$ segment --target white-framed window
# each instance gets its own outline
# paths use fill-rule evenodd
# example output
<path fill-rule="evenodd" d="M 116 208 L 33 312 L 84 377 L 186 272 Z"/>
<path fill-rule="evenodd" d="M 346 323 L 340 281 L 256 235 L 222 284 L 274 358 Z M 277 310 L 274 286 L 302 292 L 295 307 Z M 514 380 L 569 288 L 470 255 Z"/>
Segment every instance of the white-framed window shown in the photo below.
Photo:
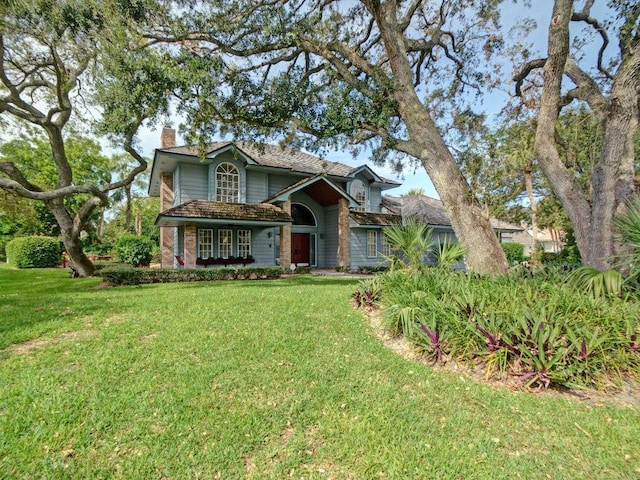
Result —
<path fill-rule="evenodd" d="M 218 257 L 225 258 L 229 258 L 232 254 L 232 238 L 233 234 L 231 229 L 219 229 L 218 232 Z"/>
<path fill-rule="evenodd" d="M 367 230 L 367 257 L 377 257 L 377 230 Z"/>
<path fill-rule="evenodd" d="M 391 250 L 390 245 L 386 236 L 385 236 L 383 231 L 381 231 L 380 234 L 380 254 L 386 256 L 390 256 L 391 254 Z"/>
<path fill-rule="evenodd" d="M 355 209 L 358 211 L 366 211 L 367 199 L 367 193 L 366 188 L 364 184 L 361 180 L 354 180 L 351 184 L 351 194 L 353 198 L 357 201 L 360 206 Z"/>
<path fill-rule="evenodd" d="M 246 258 L 251 255 L 251 230 L 237 230 L 237 256 L 240 257 Z"/>
<path fill-rule="evenodd" d="M 227 163 L 221 163 L 216 169 L 216 191 L 215 200 L 222 202 L 239 202 L 239 171 L 233 164 Z"/>
<path fill-rule="evenodd" d="M 198 229 L 198 258 L 207 259 L 213 256 L 213 229 Z"/>

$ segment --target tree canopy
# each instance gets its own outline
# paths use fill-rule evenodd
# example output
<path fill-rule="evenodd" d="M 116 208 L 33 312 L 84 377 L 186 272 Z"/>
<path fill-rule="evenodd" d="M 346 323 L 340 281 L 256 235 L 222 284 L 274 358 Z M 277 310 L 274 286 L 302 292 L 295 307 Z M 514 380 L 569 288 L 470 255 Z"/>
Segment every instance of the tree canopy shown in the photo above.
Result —
<path fill-rule="evenodd" d="M 279 138 L 289 144 L 322 152 L 323 147 L 351 146 L 356 152 L 371 147 L 376 161 L 388 161 L 398 166 L 417 161 L 427 170 L 451 218 L 458 237 L 468 247 L 467 266 L 480 271 L 504 271 L 508 265 L 487 218 L 482 213 L 443 138 L 436 121 L 451 117 L 478 92 L 494 83 L 494 71 L 486 68 L 502 44 L 498 26 L 498 1 L 455 0 L 399 2 L 393 1 L 237 1 L 183 2 L 173 21 L 145 34 L 155 52 L 162 52 L 174 67 L 162 77 L 175 83 L 173 89 L 193 139 L 204 138 L 222 132 L 255 138 Z"/>

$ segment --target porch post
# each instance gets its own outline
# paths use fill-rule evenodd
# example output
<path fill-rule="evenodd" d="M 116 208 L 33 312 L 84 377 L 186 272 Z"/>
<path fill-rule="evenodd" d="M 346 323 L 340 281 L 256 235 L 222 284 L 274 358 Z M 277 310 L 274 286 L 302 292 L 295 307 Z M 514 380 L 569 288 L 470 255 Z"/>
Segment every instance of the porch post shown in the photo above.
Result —
<path fill-rule="evenodd" d="M 350 254 L 349 247 L 350 243 L 349 238 L 350 234 L 349 229 L 349 202 L 344 198 L 340 198 L 338 201 L 338 267 L 350 267 Z"/>
<path fill-rule="evenodd" d="M 196 223 L 187 223 L 184 227 L 184 263 L 185 268 L 196 268 Z"/>
<path fill-rule="evenodd" d="M 285 268 L 289 268 L 291 264 L 291 225 L 284 225 L 280 227 L 280 266 Z M 284 211 L 290 215 L 291 213 L 291 202 L 289 198 L 280 206 Z"/>
<path fill-rule="evenodd" d="M 160 228 L 161 268 L 172 268 L 174 265 L 174 227 L 169 227 L 165 226 Z M 173 178 L 172 174 L 162 174 L 161 179 L 160 193 L 161 201 L 160 210 L 161 212 L 171 208 L 174 196 L 173 187 Z"/>

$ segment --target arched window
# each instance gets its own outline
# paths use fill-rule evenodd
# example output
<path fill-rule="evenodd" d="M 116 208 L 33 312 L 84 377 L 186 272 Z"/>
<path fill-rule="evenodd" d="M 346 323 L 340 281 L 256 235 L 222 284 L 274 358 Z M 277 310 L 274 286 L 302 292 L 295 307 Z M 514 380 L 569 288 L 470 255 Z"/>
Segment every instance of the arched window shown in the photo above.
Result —
<path fill-rule="evenodd" d="M 294 221 L 293 224 L 295 225 L 316 226 L 315 218 L 312 212 L 305 206 L 301 204 L 295 203 L 291 205 L 291 215 Z"/>
<path fill-rule="evenodd" d="M 367 202 L 367 192 L 364 183 L 360 180 L 354 180 L 351 184 L 351 196 L 358 202 L 359 206 L 356 210 L 361 211 L 365 211 Z"/>
<path fill-rule="evenodd" d="M 216 191 L 215 200 L 222 202 L 239 202 L 239 171 L 235 166 L 229 163 L 221 163 L 216 169 Z"/>

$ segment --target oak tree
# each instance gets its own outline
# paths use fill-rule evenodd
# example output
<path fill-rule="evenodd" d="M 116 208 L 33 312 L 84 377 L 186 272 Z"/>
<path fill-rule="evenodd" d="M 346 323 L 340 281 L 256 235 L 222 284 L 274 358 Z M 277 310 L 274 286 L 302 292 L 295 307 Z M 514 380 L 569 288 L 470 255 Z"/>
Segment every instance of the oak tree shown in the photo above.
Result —
<path fill-rule="evenodd" d="M 145 12 L 124 1 L 66 1 L 25 0 L 0 3 L 0 122 L 19 132 L 34 126 L 46 135 L 49 151 L 39 168 L 52 170 L 55 180 L 52 184 L 45 184 L 25 170 L 14 159 L 5 157 L 0 163 L 0 189 L 13 192 L 22 197 L 43 202 L 58 223 L 65 248 L 75 268 L 81 276 L 93 275 L 93 266 L 82 250 L 80 234 L 96 209 L 107 205 L 109 192 L 131 183 L 138 174 L 146 169 L 147 163 L 135 148 L 135 136 L 138 128 L 148 115 L 148 109 L 129 110 L 127 116 L 103 124 L 135 162 L 134 166 L 119 178 L 81 178 L 75 171 L 69 157 L 68 134 L 71 128 L 94 123 L 94 118 L 101 119 L 106 97 L 100 97 L 96 87 L 99 83 L 108 84 L 109 72 L 104 66 L 109 55 L 125 48 L 123 41 L 128 39 L 127 27 L 130 23 L 144 19 Z M 72 208 L 68 197 L 75 197 L 80 200 Z"/>
<path fill-rule="evenodd" d="M 542 90 L 540 95 L 538 120 L 535 139 L 535 148 L 537 159 L 549 182 L 571 219 L 577 244 L 585 264 L 603 270 L 609 268 L 617 251 L 612 220 L 634 194 L 635 160 L 635 149 L 639 120 L 640 68 L 640 4 L 623 0 L 609 1 L 605 18 L 599 18 L 593 13 L 595 0 L 576 2 L 572 0 L 555 0 L 548 30 L 547 57 L 527 61 L 515 77 L 517 91 L 526 101 L 530 100 L 527 80 L 542 69 Z M 557 127 L 561 110 L 572 103 L 587 105 L 602 128 L 602 144 L 592 166 L 587 189 L 583 187 L 562 154 L 567 145 Z M 591 40 L 599 42 L 594 56 L 583 55 Z M 583 25 L 588 31 L 583 35 L 571 29 Z"/>
<path fill-rule="evenodd" d="M 148 33 L 149 44 L 164 52 L 177 68 L 180 86 L 174 90 L 191 131 L 201 136 L 224 132 L 244 135 L 283 138 L 292 145 L 319 149 L 349 145 L 372 149 L 375 160 L 391 162 L 399 167 L 415 161 L 426 169 L 451 219 L 457 236 L 467 249 L 467 267 L 482 272 L 505 272 L 507 261 L 488 220 L 481 210 L 444 139 L 443 127 L 454 113 L 492 81 L 491 62 L 502 43 L 498 28 L 500 1 L 458 0 L 365 0 L 358 2 L 323 0 L 237 0 L 204 2 L 183 1 L 172 23 Z"/>

